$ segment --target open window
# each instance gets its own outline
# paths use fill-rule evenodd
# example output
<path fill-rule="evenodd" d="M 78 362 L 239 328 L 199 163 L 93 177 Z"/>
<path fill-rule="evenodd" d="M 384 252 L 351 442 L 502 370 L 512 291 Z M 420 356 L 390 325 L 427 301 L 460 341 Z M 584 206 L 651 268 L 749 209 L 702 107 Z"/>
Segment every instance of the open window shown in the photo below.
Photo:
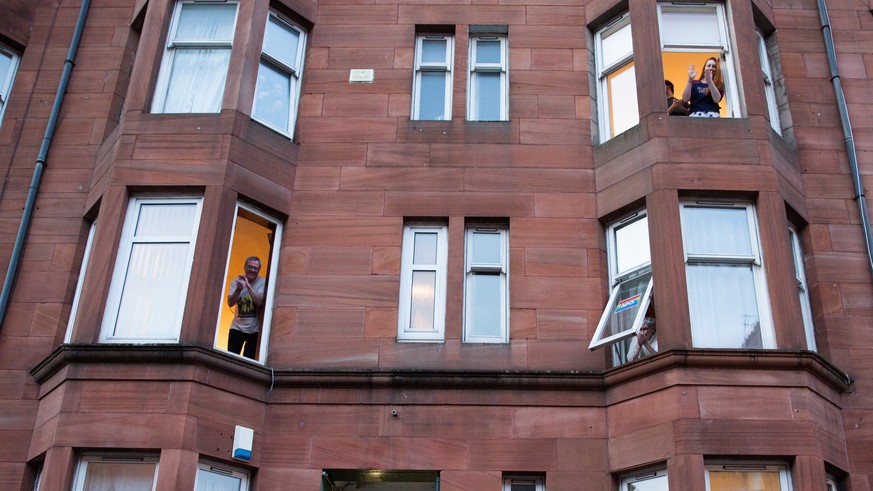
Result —
<path fill-rule="evenodd" d="M 364 489 L 374 491 L 439 491 L 439 471 L 372 470 L 328 469 L 322 472 L 322 478 L 321 491 L 341 491 L 355 489 Z"/>
<path fill-rule="evenodd" d="M 715 58 L 723 79 L 724 93 L 719 105 L 721 117 L 739 117 L 738 91 L 728 32 L 724 5 L 720 3 L 698 2 L 658 3 L 660 33 L 664 78 L 675 82 L 677 98 L 683 93 L 688 79 L 689 66 L 693 64 L 699 77 L 708 58 Z"/>
<path fill-rule="evenodd" d="M 81 458 L 76 470 L 72 491 L 91 491 L 115 489 L 129 491 L 155 491 L 158 468 L 158 458 L 154 457 L 118 455 L 86 455 Z"/>
<path fill-rule="evenodd" d="M 630 473 L 622 476 L 620 483 L 619 491 L 668 491 L 669 489 L 666 469 L 660 469 L 647 471 Z"/>
<path fill-rule="evenodd" d="M 789 469 L 786 464 L 778 463 L 771 463 L 741 462 L 737 463 L 727 462 L 725 463 L 708 463 L 705 468 L 705 472 L 707 491 L 724 491 L 745 490 L 768 491 L 792 491 Z"/>
<path fill-rule="evenodd" d="M 635 75 L 631 25 L 629 13 L 624 14 L 613 20 L 595 34 L 595 53 L 600 142 L 605 141 L 639 124 L 639 113 Z"/>
<path fill-rule="evenodd" d="M 466 231 L 464 327 L 464 343 L 505 343 L 509 341 L 508 316 L 509 295 L 508 290 L 508 227 L 501 225 L 468 225 Z"/>
<path fill-rule="evenodd" d="M 195 481 L 194 491 L 248 491 L 249 487 L 249 473 L 243 469 L 209 461 L 199 461 Z"/>
<path fill-rule="evenodd" d="M 278 260 L 282 227 L 279 221 L 249 205 L 238 202 L 229 251 L 214 347 L 261 362 L 265 360 L 270 331 L 273 297 L 275 287 L 274 274 Z M 242 285 L 240 275 L 254 276 L 248 280 L 256 296 L 261 298 L 261 303 L 247 299 L 252 294 Z M 247 269 L 254 265 L 256 258 L 260 268 L 253 273 Z M 228 299 L 235 293 L 236 302 L 232 306 L 228 304 Z"/>
<path fill-rule="evenodd" d="M 609 226 L 607 232 L 608 257 L 611 289 L 610 296 L 588 349 L 613 345 L 613 365 L 617 366 L 628 361 L 634 361 L 657 352 L 657 343 L 651 262 L 647 213 L 643 210 L 634 213 Z"/>
<path fill-rule="evenodd" d="M 771 126 L 773 130 L 782 135 L 781 119 L 780 115 L 776 89 L 777 85 L 777 79 L 775 71 L 771 63 L 768 44 L 772 45 L 773 43 L 768 43 L 759 29 L 755 29 L 758 45 L 759 58 L 766 102 Z"/>

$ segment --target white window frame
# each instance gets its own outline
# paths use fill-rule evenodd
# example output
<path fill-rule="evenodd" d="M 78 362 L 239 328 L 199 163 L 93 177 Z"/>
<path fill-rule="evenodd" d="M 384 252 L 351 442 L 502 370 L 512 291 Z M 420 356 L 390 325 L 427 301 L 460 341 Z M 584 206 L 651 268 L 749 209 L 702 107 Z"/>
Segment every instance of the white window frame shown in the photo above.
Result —
<path fill-rule="evenodd" d="M 730 34 L 724 6 L 722 2 L 704 2 L 689 4 L 682 4 L 658 2 L 658 18 L 662 52 L 699 52 L 703 53 L 720 52 L 719 65 L 724 79 L 725 93 L 722 100 L 727 110 L 727 117 L 740 117 L 740 97 L 730 40 Z M 719 30 L 719 44 L 697 43 L 687 43 L 683 44 L 673 43 L 664 40 L 664 34 L 670 30 L 664 26 L 662 18 L 665 8 L 669 12 L 707 13 L 714 10 Z M 694 65 L 699 73 L 704 68 L 700 65 L 706 60 L 702 59 Z M 682 94 L 681 90 L 677 93 Z"/>
<path fill-rule="evenodd" d="M 710 473 L 721 471 L 744 472 L 768 472 L 777 471 L 779 474 L 780 485 L 781 489 L 779 491 L 793 491 L 789 467 L 785 463 L 764 461 L 762 462 L 751 461 L 745 462 L 725 462 L 707 462 L 705 466 L 705 475 L 706 491 L 712 491 L 710 481 Z"/>
<path fill-rule="evenodd" d="M 625 217 L 609 226 L 607 230 L 607 249 L 609 265 L 609 276 L 611 288 L 610 296 L 589 346 L 591 350 L 602 346 L 609 345 L 636 335 L 640 328 L 651 300 L 653 286 L 650 250 L 648 256 L 648 260 L 631 266 L 627 268 L 620 268 L 618 253 L 617 232 L 621 229 L 644 220 L 646 232 L 648 228 L 648 218 L 646 210 L 640 210 Z M 619 300 L 618 296 L 623 285 L 632 281 L 636 281 L 646 274 L 649 278 L 644 292 L 637 301 L 639 306 L 633 322 L 630 328 L 604 337 L 604 332 L 611 321 L 613 313 Z M 648 235 L 646 235 L 647 242 L 645 247 L 649 247 Z"/>
<path fill-rule="evenodd" d="M 239 491 L 248 491 L 249 487 L 250 473 L 238 467 L 227 465 L 209 460 L 202 460 L 198 462 L 197 469 L 195 476 L 195 480 L 194 491 L 210 491 L 202 487 L 201 478 L 201 472 L 212 473 L 228 477 L 233 477 L 240 480 Z"/>
<path fill-rule="evenodd" d="M 602 143 L 618 135 L 639 124 L 639 112 L 636 86 L 635 65 L 632 41 L 633 37 L 630 14 L 626 12 L 620 16 L 614 19 L 595 33 L 595 66 L 598 92 L 597 97 L 600 142 Z M 628 67 L 633 71 L 633 94 L 627 94 L 626 101 L 633 106 L 628 108 L 630 115 L 636 110 L 636 122 L 618 131 L 613 136 L 612 131 L 613 122 L 610 117 L 611 111 L 609 84 L 609 76 L 618 71 Z M 617 57 L 610 63 L 604 64 L 605 58 L 603 46 L 603 40 L 619 32 L 626 28 L 630 31 L 626 35 L 630 40 L 629 50 Z"/>
<path fill-rule="evenodd" d="M 827 473 L 826 480 L 826 491 L 839 491 L 839 487 L 838 487 L 836 479 L 832 475 L 828 474 Z"/>
<path fill-rule="evenodd" d="M 18 54 L 4 45 L 0 44 L 0 56 L 5 56 L 10 58 L 10 65 L 4 77 L 0 81 L 0 126 L 2 126 L 3 117 L 6 109 L 17 71 L 20 59 Z"/>
<path fill-rule="evenodd" d="M 467 112 L 469 121 L 508 121 L 508 96 L 509 92 L 508 71 L 508 36 L 495 34 L 489 35 L 482 34 L 469 37 L 469 75 L 467 83 L 468 99 L 468 107 Z M 479 95 L 476 89 L 476 80 L 479 74 L 500 73 L 499 119 L 495 120 L 482 119 L 477 112 Z M 479 41 L 500 41 L 500 62 L 495 63 L 478 62 L 477 57 L 477 46 Z"/>
<path fill-rule="evenodd" d="M 465 239 L 464 326 L 464 343 L 509 343 L 509 293 L 508 289 L 509 279 L 509 264 L 508 227 L 504 225 L 474 224 L 466 226 Z M 473 290 L 469 285 L 477 275 L 499 275 L 499 288 L 500 292 L 499 305 L 499 332 L 497 336 L 487 336 L 474 333 L 475 328 L 473 324 L 474 310 Z M 499 236 L 499 261 L 495 263 L 473 263 L 473 236 L 480 233 L 495 234 Z"/>
<path fill-rule="evenodd" d="M 655 480 L 662 481 L 665 486 L 668 482 L 668 476 L 666 468 L 641 472 L 636 472 L 623 475 L 620 480 L 619 491 L 632 491 L 631 486 L 636 483 Z"/>
<path fill-rule="evenodd" d="M 808 286 L 804 266 L 803 251 L 798 232 L 793 225 L 789 225 L 789 235 L 791 246 L 793 262 L 795 270 L 795 277 L 797 284 L 806 340 L 808 349 L 813 351 L 817 351 L 813 318 Z"/>
<path fill-rule="evenodd" d="M 764 88 L 764 92 L 770 120 L 770 124 L 773 130 L 779 134 L 782 135 L 781 120 L 779 115 L 778 102 L 775 90 L 775 82 L 768 52 L 767 43 L 762 33 L 756 28 L 756 35 L 758 42 L 758 48 L 760 65 Z"/>
<path fill-rule="evenodd" d="M 256 84 L 252 113 L 252 118 L 270 128 L 290 138 L 293 134 L 297 117 L 301 84 L 300 79 L 303 73 L 304 57 L 306 42 L 306 33 L 304 29 L 274 12 L 270 12 L 265 28 L 264 43 L 262 47 L 259 69 L 259 74 L 266 64 L 271 68 L 287 76 L 290 82 L 289 105 L 289 112 L 286 123 L 287 128 L 278 127 L 265 119 L 257 117 L 258 101 L 257 94 L 258 88 Z M 279 24 L 278 28 L 284 28 L 295 31 L 299 34 L 297 50 L 295 61 L 295 66 L 291 66 L 266 51 L 267 33 L 271 27 L 271 21 Z"/>
<path fill-rule="evenodd" d="M 89 464 L 106 462 L 133 465 L 147 464 L 149 465 L 154 464 L 155 470 L 153 480 L 152 491 L 156 490 L 157 478 L 159 471 L 159 458 L 154 456 L 141 456 L 119 455 L 106 454 L 104 455 L 90 454 L 92 455 L 84 455 L 80 458 L 76 468 L 72 491 L 84 491 L 84 486 L 86 481 Z"/>
<path fill-rule="evenodd" d="M 240 210 L 244 210 L 272 224 L 275 228 L 273 235 L 273 242 L 271 254 L 268 260 L 268 273 L 273 281 L 266 279 L 266 289 L 264 295 L 264 305 L 257 360 L 252 360 L 236 353 L 225 352 L 251 362 L 261 364 L 265 363 L 268 351 L 268 342 L 270 338 L 272 314 L 276 285 L 279 272 L 278 265 L 281 248 L 281 239 L 283 235 L 283 229 L 281 221 L 245 203 L 237 202 L 234 213 L 234 217 L 228 249 L 223 285 L 227 285 L 228 276 L 237 276 L 242 273 L 234 269 L 235 265 L 231 264 L 231 252 L 236 234 L 236 225 Z M 221 326 L 220 315 L 216 324 L 213 348 L 216 348 Z M 227 291 L 223 289 L 220 302 L 221 308 L 226 308 Z"/>
<path fill-rule="evenodd" d="M 178 0 L 175 5 L 167 36 L 167 42 L 162 60 L 151 109 L 151 113 L 168 113 L 165 107 L 169 85 L 172 73 L 173 63 L 176 53 L 180 50 L 192 49 L 231 50 L 235 33 L 239 12 L 238 1 L 223 1 L 218 3 L 232 4 L 236 6 L 231 38 L 227 40 L 188 40 L 176 39 L 176 35 L 183 5 L 209 5 L 201 0 Z M 218 108 L 212 111 L 204 111 L 208 113 L 217 113 L 221 111 L 223 95 L 224 89 L 217 102 Z M 226 88 L 226 79 L 229 69 L 229 61 L 225 71 L 222 86 Z"/>
<path fill-rule="evenodd" d="M 101 330 L 100 341 L 104 343 L 177 343 L 188 292 L 188 288 L 202 209 L 202 198 L 168 198 L 134 197 L 129 202 L 119 246 Z M 182 296 L 179 304 L 177 317 L 174 322 L 175 337 L 134 337 L 112 334 L 115 330 L 125 287 L 130 257 L 134 245 L 143 243 L 163 244 L 170 243 L 187 243 L 188 247 L 185 260 L 185 274 L 178 293 Z M 142 205 L 177 205 L 196 205 L 190 236 L 162 237 L 156 239 L 135 236 L 137 218 Z"/>
<path fill-rule="evenodd" d="M 453 60 L 454 52 L 454 36 L 446 34 L 435 34 L 431 35 L 416 35 L 415 56 L 415 64 L 413 82 L 413 92 L 411 114 L 411 120 L 420 120 L 422 72 L 446 72 L 446 77 L 444 117 L 442 121 L 450 121 L 452 117 Z M 425 40 L 446 40 L 446 46 L 445 63 L 426 62 L 422 61 L 423 53 L 423 44 Z"/>
<path fill-rule="evenodd" d="M 686 279 L 689 266 L 702 264 L 721 265 L 747 265 L 751 267 L 753 279 L 761 333 L 762 349 L 774 349 L 776 345 L 775 335 L 771 319 L 771 314 L 763 260 L 761 252 L 759 229 L 755 208 L 752 203 L 739 201 L 703 200 L 685 201 L 680 203 L 683 240 L 683 249 L 686 267 Z M 750 242 L 750 253 L 741 255 L 695 254 L 688 252 L 689 236 L 689 226 L 684 211 L 691 208 L 716 209 L 740 209 L 745 210 Z M 695 300 L 689 281 L 687 294 L 689 305 L 694 304 Z M 713 347 L 711 346 L 701 346 L 694 339 L 694 320 L 692 314 L 692 339 L 694 347 Z M 741 349 L 740 345 L 726 348 Z"/>
<path fill-rule="evenodd" d="M 79 305 L 79 301 L 84 280 L 87 270 L 96 229 L 96 220 L 91 223 L 86 241 L 85 247 L 74 294 L 71 306 L 71 309 L 67 325 L 64 339 L 64 343 L 70 343 L 77 313 Z"/>
<path fill-rule="evenodd" d="M 401 259 L 400 292 L 397 341 L 440 342 L 444 340 L 445 328 L 447 254 L 447 226 L 443 224 L 409 224 L 404 226 Z M 433 330 L 411 329 L 413 274 L 418 271 L 435 272 L 434 311 Z M 415 238 L 418 233 L 437 235 L 436 264 L 414 264 Z"/>
<path fill-rule="evenodd" d="M 513 486 L 516 485 L 535 486 L 535 491 L 546 491 L 545 482 L 545 478 L 540 475 L 504 475 L 503 482 L 502 491 L 513 491 Z"/>

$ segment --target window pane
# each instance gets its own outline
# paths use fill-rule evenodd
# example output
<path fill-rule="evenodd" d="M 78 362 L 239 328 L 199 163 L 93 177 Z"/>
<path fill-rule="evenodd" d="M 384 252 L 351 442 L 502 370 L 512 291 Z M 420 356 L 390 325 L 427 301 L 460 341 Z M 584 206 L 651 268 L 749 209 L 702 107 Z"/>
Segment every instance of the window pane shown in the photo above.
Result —
<path fill-rule="evenodd" d="M 633 53 L 631 25 L 629 23 L 611 34 L 604 35 L 601 42 L 602 54 L 603 59 L 601 63 L 602 67 L 608 67 Z"/>
<path fill-rule="evenodd" d="M 477 120 L 490 121 L 496 121 L 501 119 L 500 111 L 501 89 L 501 73 L 480 73 L 475 74 L 475 79 L 476 106 L 475 111 Z"/>
<path fill-rule="evenodd" d="M 694 347 L 719 348 L 763 348 L 760 323 L 752 265 L 726 265 L 690 264 L 686 267 L 693 341 Z"/>
<path fill-rule="evenodd" d="M 501 237 L 499 233 L 486 233 L 476 232 L 471 234 L 472 246 L 470 262 L 474 265 L 481 264 L 501 264 Z"/>
<path fill-rule="evenodd" d="M 414 244 L 413 264 L 420 265 L 435 265 L 437 260 L 437 233 L 415 233 Z"/>
<path fill-rule="evenodd" d="M 639 311 L 643 306 L 643 297 L 651 279 L 651 273 L 647 273 L 630 280 L 626 281 L 618 286 L 618 292 L 616 297 L 616 301 L 609 314 L 609 318 L 605 327 L 604 331 L 601 335 L 601 339 L 607 338 L 613 335 L 633 329 L 633 323 Z"/>
<path fill-rule="evenodd" d="M 473 336 L 500 337 L 501 333 L 501 279 L 499 274 L 473 274 L 469 279 L 467 286 L 470 290 L 469 295 L 469 334 Z"/>
<path fill-rule="evenodd" d="M 186 292 L 182 289 L 188 274 L 186 262 L 189 244 L 168 244 L 134 244 L 132 250 L 123 287 L 118 316 L 113 336 L 125 338 L 175 339 L 178 328 L 179 309 L 184 303 Z"/>
<path fill-rule="evenodd" d="M 296 68 L 298 47 L 300 34 L 297 30 L 290 27 L 275 18 L 271 16 L 265 35 L 263 46 L 263 51 L 267 53 L 277 60 L 291 67 Z"/>
<path fill-rule="evenodd" d="M 230 56 L 230 50 L 224 49 L 178 49 L 174 55 L 164 108 L 165 113 L 198 113 L 219 112 Z"/>
<path fill-rule="evenodd" d="M 661 19 L 661 33 L 662 43 L 666 45 L 675 45 L 698 46 L 706 45 L 713 46 L 721 46 L 722 44 L 718 19 L 715 8 L 703 10 L 698 8 L 693 11 L 668 11 L 664 9 Z"/>
<path fill-rule="evenodd" d="M 0 95 L 6 94 L 4 91 L 5 87 L 5 83 L 8 76 L 10 68 L 12 64 L 12 57 L 6 53 L 0 50 Z M 5 103 L 5 97 L 1 100 Z"/>
<path fill-rule="evenodd" d="M 283 131 L 288 131 L 291 99 L 291 80 L 288 74 L 276 70 L 269 65 L 262 62 L 259 68 L 255 99 L 254 116 Z"/>
<path fill-rule="evenodd" d="M 102 491 L 114 489 L 128 491 L 151 491 L 153 487 L 156 468 L 156 463 L 135 463 L 103 462 L 88 462 L 86 469 L 86 477 L 82 491 Z"/>
<path fill-rule="evenodd" d="M 231 475 L 221 474 L 200 468 L 197 473 L 195 491 L 241 491 L 242 480 L 238 477 Z"/>
<path fill-rule="evenodd" d="M 638 124 L 639 120 L 639 113 L 636 90 L 634 65 L 631 63 L 607 76 L 609 106 L 610 106 L 611 135 L 615 136 Z"/>
<path fill-rule="evenodd" d="M 782 491 L 779 471 L 775 470 L 771 471 L 715 471 L 709 470 L 709 477 L 710 491 Z"/>
<path fill-rule="evenodd" d="M 478 40 L 476 43 L 476 63 L 499 64 L 501 63 L 501 43 L 499 40 L 491 41 L 486 41 Z"/>
<path fill-rule="evenodd" d="M 686 238 L 688 242 L 685 246 L 687 254 L 733 255 L 737 256 L 753 254 L 752 244 L 749 227 L 747 210 L 743 208 L 707 208 L 685 207 L 683 211 L 685 221 L 684 225 L 687 229 Z"/>
<path fill-rule="evenodd" d="M 421 59 L 422 63 L 434 63 L 445 64 L 447 61 L 446 57 L 447 47 L 447 40 L 443 39 L 432 40 L 424 39 L 422 43 L 422 50 Z"/>
<path fill-rule="evenodd" d="M 190 4 L 186 3 L 182 5 L 179 21 L 176 33 L 176 40 L 194 40 L 231 41 L 233 37 L 234 23 L 236 8 L 236 4 L 226 4 L 222 5 L 216 4 L 204 5 Z"/>
<path fill-rule="evenodd" d="M 662 475 L 650 479 L 628 483 L 624 491 L 668 491 L 668 481 L 666 475 Z"/>
<path fill-rule="evenodd" d="M 615 228 L 616 268 L 616 273 L 619 274 L 629 271 L 637 267 L 651 262 L 647 216 L 632 222 L 620 228 Z"/>
<path fill-rule="evenodd" d="M 189 237 L 192 233 L 197 206 L 193 204 L 144 204 L 140 206 L 135 235 L 139 237 L 159 237 L 182 236 Z"/>
<path fill-rule="evenodd" d="M 509 491 L 537 491 L 537 484 L 522 484 L 512 483 Z"/>
<path fill-rule="evenodd" d="M 445 113 L 446 109 L 446 82 L 448 74 L 445 72 L 421 72 L 421 84 L 419 98 L 419 119 L 424 120 L 442 120 L 446 119 Z"/>
<path fill-rule="evenodd" d="M 436 272 L 430 271 L 415 271 L 412 275 L 412 296 L 409 328 L 412 330 L 434 330 L 434 324 L 435 291 L 436 285 Z"/>

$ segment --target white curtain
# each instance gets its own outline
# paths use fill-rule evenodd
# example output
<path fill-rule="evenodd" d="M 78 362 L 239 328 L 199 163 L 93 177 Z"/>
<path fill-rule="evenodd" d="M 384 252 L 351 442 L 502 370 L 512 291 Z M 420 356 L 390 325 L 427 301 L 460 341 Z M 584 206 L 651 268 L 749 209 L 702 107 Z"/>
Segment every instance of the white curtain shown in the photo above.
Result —
<path fill-rule="evenodd" d="M 153 491 L 156 467 L 156 463 L 129 463 L 107 462 L 89 462 L 87 466 L 86 477 L 82 491 Z"/>
<path fill-rule="evenodd" d="M 235 476 L 217 473 L 202 468 L 198 470 L 196 481 L 195 491 L 244 491 L 241 486 L 242 482 L 240 478 Z"/>
<path fill-rule="evenodd" d="M 731 265 L 691 264 L 686 267 L 693 341 L 694 347 L 719 348 L 763 348 L 753 273 L 751 265 Z"/>

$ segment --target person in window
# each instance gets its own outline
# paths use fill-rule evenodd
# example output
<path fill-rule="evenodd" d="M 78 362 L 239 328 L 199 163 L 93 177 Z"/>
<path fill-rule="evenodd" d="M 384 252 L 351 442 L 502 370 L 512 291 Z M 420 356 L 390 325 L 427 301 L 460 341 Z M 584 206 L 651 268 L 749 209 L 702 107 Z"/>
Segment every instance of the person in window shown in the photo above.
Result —
<path fill-rule="evenodd" d="M 657 331 L 654 317 L 646 316 L 635 337 L 632 338 L 628 348 L 627 362 L 635 361 L 652 355 L 658 352 L 658 344 L 656 335 Z"/>
<path fill-rule="evenodd" d="M 670 108 L 676 100 L 674 96 L 674 84 L 670 81 L 665 79 L 665 86 L 666 98 L 667 108 Z"/>
<path fill-rule="evenodd" d="M 667 107 L 669 115 L 682 116 L 687 116 L 689 113 L 689 109 L 688 104 L 681 99 L 675 98 L 674 91 L 674 84 L 670 81 L 665 79 L 665 87 Z"/>
<path fill-rule="evenodd" d="M 244 265 L 244 274 L 240 275 L 231 282 L 227 299 L 228 307 L 236 307 L 234 315 L 228 334 L 228 351 L 239 354 L 251 359 L 255 359 L 258 337 L 260 326 L 259 311 L 263 303 L 265 288 L 265 279 L 258 276 L 262 264 L 258 257 L 252 256 L 246 259 Z"/>
<path fill-rule="evenodd" d="M 690 101 L 690 117 L 701 117 L 716 118 L 720 117 L 720 112 L 719 104 L 724 95 L 724 81 L 716 59 L 712 57 L 707 59 L 703 71 L 696 81 L 697 72 L 693 63 L 688 70 L 689 79 L 683 93 L 683 100 Z"/>

